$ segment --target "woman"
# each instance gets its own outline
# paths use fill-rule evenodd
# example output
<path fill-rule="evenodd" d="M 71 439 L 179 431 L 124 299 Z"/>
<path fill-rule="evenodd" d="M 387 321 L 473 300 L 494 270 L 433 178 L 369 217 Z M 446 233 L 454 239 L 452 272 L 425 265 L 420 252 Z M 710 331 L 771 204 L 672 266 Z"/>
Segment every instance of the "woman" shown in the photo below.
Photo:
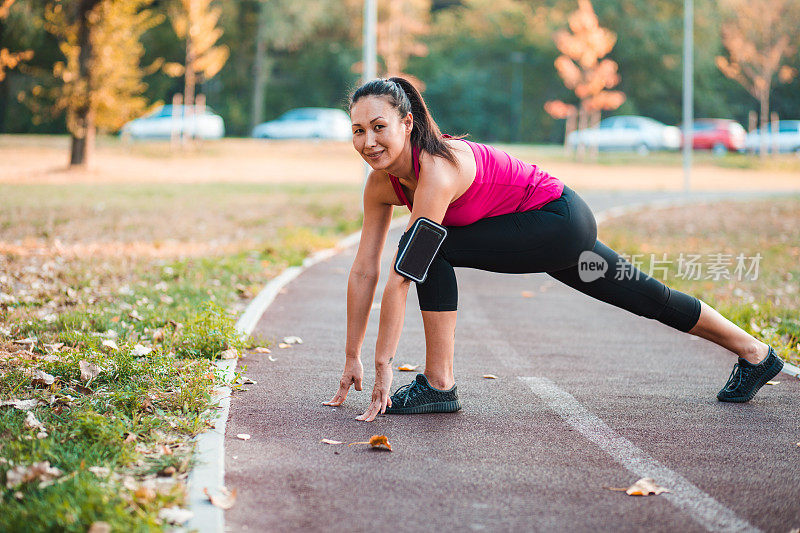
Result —
<path fill-rule="evenodd" d="M 348 281 L 346 360 L 338 391 L 326 405 L 337 406 L 343 403 L 351 386 L 362 391 L 363 368 L 359 356 L 379 275 L 380 259 L 395 205 L 407 205 L 412 213 L 406 231 L 421 216 L 446 226 L 449 233 L 417 291 L 426 337 L 426 371 L 390 396 L 393 373 L 391 366 L 402 329 L 407 293 L 412 282 L 392 269 L 383 292 L 375 357 L 375 383 L 369 408 L 356 419 L 370 422 L 380 413 L 452 412 L 461 408 L 453 375 L 454 339 L 457 310 L 457 285 L 453 267 L 467 267 L 503 273 L 544 272 L 587 295 L 724 346 L 739 357 L 729 379 L 717 396 L 720 401 L 746 402 L 784 366 L 771 347 L 751 336 L 696 298 L 670 288 L 634 268 L 596 238 L 596 222 L 588 206 L 574 191 L 543 171 L 490 146 L 441 135 L 419 92 L 403 77 L 370 80 L 349 97 L 354 147 L 372 168 L 364 188 L 364 220 L 359 246 Z M 605 260 L 609 268 L 598 279 L 582 281 L 577 264 L 582 253 Z M 618 275 L 618 268 L 625 268 L 627 275 Z"/>

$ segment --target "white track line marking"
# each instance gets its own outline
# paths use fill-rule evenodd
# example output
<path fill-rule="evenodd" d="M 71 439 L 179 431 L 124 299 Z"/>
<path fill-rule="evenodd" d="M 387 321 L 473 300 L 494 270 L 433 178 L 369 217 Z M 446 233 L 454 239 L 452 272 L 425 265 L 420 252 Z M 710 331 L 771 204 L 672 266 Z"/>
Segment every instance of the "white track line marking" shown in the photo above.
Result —
<path fill-rule="evenodd" d="M 665 498 L 709 531 L 737 532 L 742 531 L 759 531 L 758 529 L 691 483 L 679 474 L 665 467 L 629 441 L 615 432 L 599 418 L 592 414 L 571 395 L 546 378 L 540 377 L 520 377 L 519 379 L 528 384 L 533 392 L 567 423 L 607 453 L 617 462 L 638 477 L 653 477 L 658 483 L 672 490 L 659 496 Z"/>

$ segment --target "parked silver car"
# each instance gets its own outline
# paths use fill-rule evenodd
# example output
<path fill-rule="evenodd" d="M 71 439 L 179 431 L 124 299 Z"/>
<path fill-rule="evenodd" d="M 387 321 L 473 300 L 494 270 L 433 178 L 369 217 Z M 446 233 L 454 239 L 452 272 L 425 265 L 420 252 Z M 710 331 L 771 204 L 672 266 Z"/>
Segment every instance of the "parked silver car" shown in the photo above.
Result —
<path fill-rule="evenodd" d="M 653 150 L 677 150 L 681 144 L 681 132 L 677 127 L 667 125 L 650 118 L 639 116 L 626 116 L 622 115 L 607 118 L 602 120 L 597 128 L 589 128 L 570 133 L 567 138 L 567 145 L 574 148 L 580 144 L 587 146 L 596 146 L 602 150 L 634 150 L 641 154 L 646 154 Z"/>
<path fill-rule="evenodd" d="M 764 133 L 766 147 L 772 153 L 773 146 L 777 146 L 779 152 L 795 152 L 800 154 L 800 120 L 783 120 L 778 122 L 778 126 L 777 131 L 773 133 L 770 123 L 764 128 L 759 128 L 748 133 L 745 138 L 745 150 L 759 150 L 762 132 Z"/>
<path fill-rule="evenodd" d="M 225 132 L 223 119 L 208 107 L 190 109 L 190 106 L 179 105 L 181 106 L 164 105 L 145 116 L 126 123 L 120 130 L 121 135 L 137 139 L 152 138 L 170 138 L 173 134 L 179 136 L 185 133 L 196 138 L 207 139 L 218 139 L 223 137 Z"/>
<path fill-rule="evenodd" d="M 286 139 L 292 138 L 348 140 L 352 138 L 352 130 L 350 118 L 343 110 L 336 109 L 307 107 L 309 108 L 297 108 L 286 112 L 277 119 L 257 125 L 252 132 L 252 137 L 259 138 Z"/>

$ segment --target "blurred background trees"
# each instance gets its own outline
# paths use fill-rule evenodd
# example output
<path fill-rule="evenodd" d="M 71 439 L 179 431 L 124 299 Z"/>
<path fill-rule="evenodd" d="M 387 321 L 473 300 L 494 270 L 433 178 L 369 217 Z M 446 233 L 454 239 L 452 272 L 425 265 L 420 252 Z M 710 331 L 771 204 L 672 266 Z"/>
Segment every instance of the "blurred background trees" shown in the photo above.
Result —
<path fill-rule="evenodd" d="M 569 16 L 579 8 L 578 0 L 379 0 L 379 43 L 383 75 L 404 72 L 424 82 L 426 99 L 444 132 L 469 133 L 473 139 L 487 141 L 561 142 L 565 123 L 545 112 L 544 102 L 557 101 L 571 105 L 583 100 L 564 84 L 554 63 L 561 54 L 554 37 L 569 27 Z M 225 120 L 229 135 L 248 135 L 255 122 L 272 119 L 291 108 L 305 106 L 344 107 L 347 94 L 360 79 L 362 0 L 212 0 L 206 7 L 219 13 L 213 47 L 226 47 L 230 56 L 224 61 L 216 55 L 217 75 L 208 71 L 197 79 L 197 91 Z M 616 42 L 607 54 L 598 56 L 598 66 L 606 60 L 616 63 L 619 82 L 613 89 L 625 94 L 625 101 L 613 113 L 642 114 L 674 125 L 681 120 L 681 39 L 683 0 L 607 0 L 593 3 L 598 25 L 616 34 Z M 0 132 L 66 132 L 66 115 L 40 113 L 42 108 L 57 107 L 58 97 L 44 89 L 53 85 L 55 64 L 71 62 L 59 45 L 66 37 L 47 32 L 43 15 L 47 3 L 76 4 L 81 0 L 17 0 L 0 23 L 0 49 L 34 52 L 33 56 L 9 71 L 0 83 Z M 742 26 L 745 41 L 757 41 L 751 32 L 759 19 L 726 5 L 739 0 L 695 0 L 695 116 L 733 118 L 746 125 L 749 111 L 761 109 L 746 87 L 724 74 L 717 65 L 719 55 L 731 65 L 744 61 L 724 44 L 730 23 Z M 125 107 L 120 115 L 144 112 L 148 105 L 171 101 L 173 95 L 187 92 L 185 80 L 153 67 L 162 57 L 166 64 L 187 64 L 187 41 L 174 32 L 174 9 L 185 0 L 159 0 L 148 7 L 143 1 L 137 9 L 158 17 L 142 34 L 139 65 L 141 106 Z M 787 119 L 800 117 L 800 81 L 793 74 L 800 65 L 797 49 L 800 21 L 787 15 L 788 43 L 768 91 L 771 110 Z M 776 0 L 759 0 L 772 6 L 760 14 L 773 10 Z M 774 85 L 782 71 L 785 83 Z M 798 4 L 797 0 L 779 0 L 788 4 Z M 102 125 L 113 132 L 114 123 Z"/>
<path fill-rule="evenodd" d="M 780 82 L 789 83 L 797 74 L 797 68 L 784 64 L 797 50 L 797 38 L 800 26 L 800 3 L 795 0 L 725 0 L 722 4 L 727 8 L 721 28 L 722 42 L 727 53 L 717 57 L 717 66 L 728 77 L 739 82 L 759 103 L 760 128 L 765 128 L 769 120 L 771 91 L 776 74 Z M 761 135 L 759 153 L 766 156 L 766 135 Z"/>

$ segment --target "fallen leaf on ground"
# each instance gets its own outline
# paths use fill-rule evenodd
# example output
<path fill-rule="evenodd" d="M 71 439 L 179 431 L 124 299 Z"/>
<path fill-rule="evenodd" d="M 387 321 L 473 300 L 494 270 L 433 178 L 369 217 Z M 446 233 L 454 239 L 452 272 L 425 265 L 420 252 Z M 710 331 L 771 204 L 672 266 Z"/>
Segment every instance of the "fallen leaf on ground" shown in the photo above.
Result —
<path fill-rule="evenodd" d="M 43 424 L 39 421 L 31 411 L 28 411 L 24 422 L 24 427 L 28 429 L 42 429 L 44 428 Z"/>
<path fill-rule="evenodd" d="M 526 298 L 530 298 L 534 296 L 534 293 L 533 293 L 529 291 L 522 291 L 521 294 L 522 297 Z"/>
<path fill-rule="evenodd" d="M 278 347 L 282 349 L 290 347 L 290 344 L 285 343 L 281 342 L 282 343 L 279 343 Z"/>
<path fill-rule="evenodd" d="M 780 383 L 780 381 L 767 381 L 766 384 L 769 385 L 776 385 Z"/>
<path fill-rule="evenodd" d="M 269 361 L 273 362 L 277 361 L 277 358 L 274 357 L 270 355 L 268 357 Z"/>
<path fill-rule="evenodd" d="M 164 339 L 164 332 L 163 328 L 158 328 L 153 331 L 152 338 L 153 342 L 159 343 L 163 341 Z"/>
<path fill-rule="evenodd" d="M 102 341 L 102 346 L 107 349 L 113 351 L 117 351 L 120 349 L 119 348 L 116 342 L 112 339 L 107 339 Z"/>
<path fill-rule="evenodd" d="M 29 466 L 21 465 L 16 466 L 6 473 L 6 487 L 11 489 L 17 486 L 37 479 L 42 482 L 53 480 L 62 474 L 61 470 L 55 467 L 51 467 L 49 461 L 45 461 L 35 463 Z"/>
<path fill-rule="evenodd" d="M 154 489 L 146 486 L 140 486 L 135 490 L 134 495 L 135 499 L 138 501 L 147 503 L 153 501 L 156 497 L 156 493 Z"/>
<path fill-rule="evenodd" d="M 55 377 L 41 370 L 35 370 L 32 375 L 32 385 L 37 386 L 49 386 L 53 384 L 55 380 Z"/>
<path fill-rule="evenodd" d="M 356 442 L 348 444 L 349 447 L 355 444 L 369 444 L 373 448 L 382 449 L 386 449 L 392 451 L 391 445 L 385 435 L 373 435 L 368 442 Z"/>
<path fill-rule="evenodd" d="M 110 470 L 108 467 L 92 466 L 88 468 L 90 472 L 101 478 L 108 477 L 110 474 Z"/>
<path fill-rule="evenodd" d="M 159 510 L 158 517 L 169 523 L 179 525 L 187 521 L 194 516 L 192 511 L 178 507 L 172 506 L 174 507 L 166 507 Z"/>
<path fill-rule="evenodd" d="M 148 355 L 153 352 L 152 348 L 147 347 L 140 344 L 136 344 L 132 351 L 133 356 L 142 357 Z"/>
<path fill-rule="evenodd" d="M 87 533 L 111 533 L 112 529 L 110 524 L 107 522 L 99 521 L 91 524 L 90 528 L 88 529 Z"/>
<path fill-rule="evenodd" d="M 53 353 L 59 352 L 64 346 L 64 343 L 54 343 L 50 344 L 43 344 L 43 346 L 48 352 Z"/>
<path fill-rule="evenodd" d="M 302 344 L 303 340 L 299 337 L 295 336 L 287 336 L 283 338 L 283 342 L 287 344 Z"/>
<path fill-rule="evenodd" d="M 239 353 L 236 349 L 232 348 L 220 352 L 220 356 L 221 358 L 227 360 L 235 359 L 238 357 Z"/>
<path fill-rule="evenodd" d="M 128 443 L 136 441 L 138 437 L 137 436 L 137 435 L 132 433 L 128 433 L 125 439 L 124 438 L 124 443 Z"/>
<path fill-rule="evenodd" d="M 491 374 L 486 374 L 481 377 L 488 379 L 497 379 L 499 378 L 495 375 Z"/>
<path fill-rule="evenodd" d="M 128 316 L 132 319 L 137 321 L 141 321 L 144 319 L 143 318 L 136 310 L 132 310 L 129 314 Z"/>
<path fill-rule="evenodd" d="M 224 487 L 220 488 L 221 495 L 214 495 L 210 494 L 207 488 L 204 488 L 204 492 L 212 504 L 222 509 L 227 510 L 231 508 L 235 504 L 237 491 L 235 488 L 231 491 Z"/>
<path fill-rule="evenodd" d="M 102 369 L 97 365 L 93 363 L 88 362 L 84 360 L 80 360 L 79 363 L 81 380 L 87 382 L 93 379 L 98 376 Z"/>
<path fill-rule="evenodd" d="M 242 440 L 248 440 L 252 437 L 248 434 L 247 434 L 241 433 L 243 434 L 237 434 L 236 437 Z"/>
<path fill-rule="evenodd" d="M 271 353 L 271 350 L 265 347 L 256 347 L 251 350 L 251 351 L 255 353 L 263 353 L 267 354 Z"/>
<path fill-rule="evenodd" d="M 177 471 L 177 470 L 174 466 L 170 465 L 159 471 L 158 474 L 160 476 L 165 477 L 174 475 Z"/>
<path fill-rule="evenodd" d="M 642 478 L 628 488 L 616 488 L 608 487 L 609 490 L 618 491 L 623 491 L 632 496 L 639 496 L 658 495 L 665 492 L 670 492 L 668 489 L 658 486 L 653 478 Z"/>
<path fill-rule="evenodd" d="M 0 401 L 0 407 L 9 406 L 13 407 L 20 410 L 27 411 L 36 407 L 39 405 L 43 405 L 46 403 L 39 399 L 27 399 L 23 400 L 19 399 L 9 399 L 11 400 Z"/>
<path fill-rule="evenodd" d="M 320 443 L 331 444 L 343 444 L 343 442 L 329 439 L 321 439 Z"/>
<path fill-rule="evenodd" d="M 31 346 L 35 345 L 38 341 L 39 340 L 35 337 L 30 337 L 22 339 L 14 340 L 13 343 L 16 344 L 20 345 Z"/>
<path fill-rule="evenodd" d="M 400 371 L 413 371 L 417 369 L 420 365 L 416 365 L 404 364 L 398 367 L 399 372 Z"/>

